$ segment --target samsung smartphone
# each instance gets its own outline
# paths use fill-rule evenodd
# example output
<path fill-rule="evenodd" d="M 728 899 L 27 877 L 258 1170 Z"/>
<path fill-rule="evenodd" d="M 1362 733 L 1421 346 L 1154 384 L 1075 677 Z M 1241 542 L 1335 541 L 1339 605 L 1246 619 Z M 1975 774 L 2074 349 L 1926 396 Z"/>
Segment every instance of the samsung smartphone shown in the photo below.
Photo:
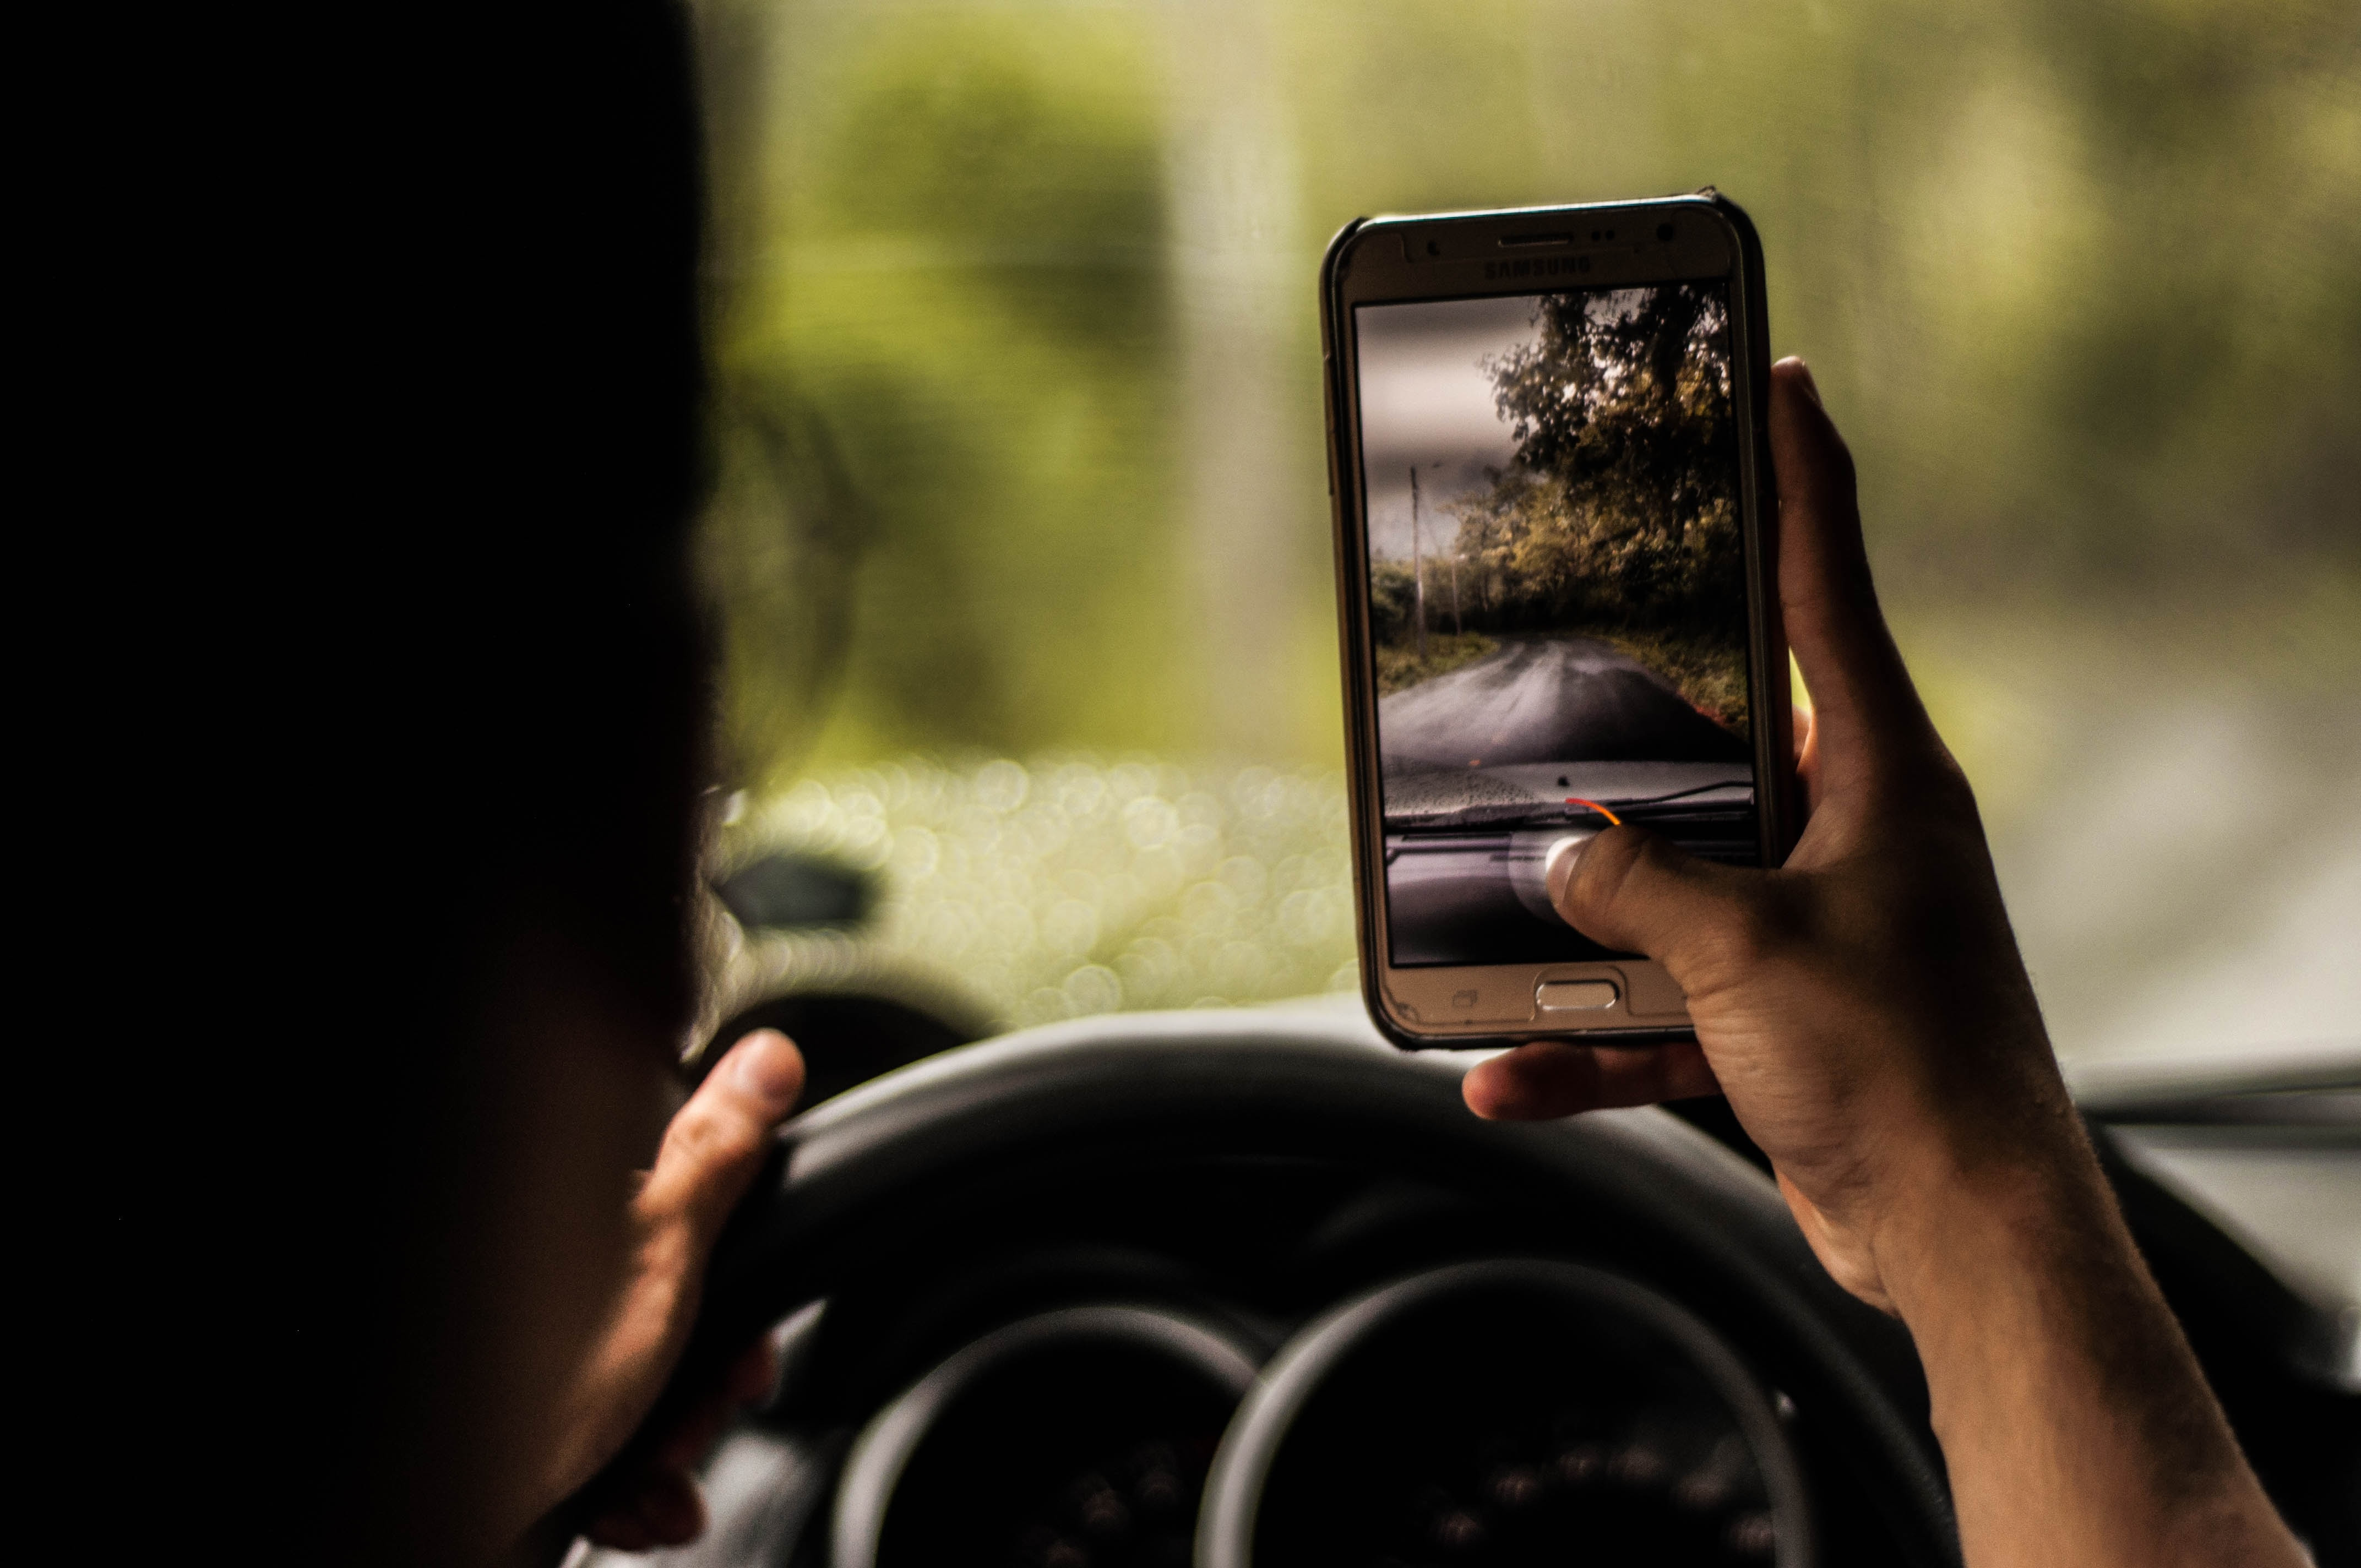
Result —
<path fill-rule="evenodd" d="M 1397 1045 L 1472 1047 L 1561 1034 L 1638 1043 L 1689 1036 L 1684 994 L 1659 965 L 1594 943 L 1556 916 L 1543 880 L 1553 848 L 1625 822 L 1644 825 L 1694 853 L 1733 865 L 1777 865 L 1789 847 L 1793 788 L 1788 673 L 1767 523 L 1774 511 L 1766 432 L 1769 363 L 1760 242 L 1742 211 L 1712 192 L 1647 202 L 1358 220 L 1336 236 L 1323 265 L 1323 324 L 1362 971 L 1370 1014 Z"/>

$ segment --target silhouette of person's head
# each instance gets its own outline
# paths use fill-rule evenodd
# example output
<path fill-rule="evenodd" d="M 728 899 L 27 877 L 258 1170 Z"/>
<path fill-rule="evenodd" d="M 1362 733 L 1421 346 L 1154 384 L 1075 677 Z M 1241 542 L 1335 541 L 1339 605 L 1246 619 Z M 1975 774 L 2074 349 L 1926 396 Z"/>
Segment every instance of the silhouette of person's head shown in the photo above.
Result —
<path fill-rule="evenodd" d="M 296 1363 L 272 1486 L 301 1517 L 315 1559 L 456 1563 L 492 1549 L 533 1479 L 517 1475 L 618 1265 L 621 1205 L 667 1114 L 690 985 L 682 924 L 708 725 L 702 643 L 687 586 L 686 537 L 699 489 L 698 135 L 684 16 L 670 0 L 387 23 L 382 82 L 335 112 L 357 153 L 318 159 L 323 184 L 302 199 L 343 203 L 346 242 L 310 254 L 308 384 L 290 391 L 281 454 L 283 587 L 251 590 L 281 756 L 244 784 L 269 847 L 299 839 L 254 966 L 299 1055 L 247 1073 L 233 1140 L 248 1143 L 270 1318 L 267 1354 Z M 289 139 L 330 133 L 291 122 Z"/>

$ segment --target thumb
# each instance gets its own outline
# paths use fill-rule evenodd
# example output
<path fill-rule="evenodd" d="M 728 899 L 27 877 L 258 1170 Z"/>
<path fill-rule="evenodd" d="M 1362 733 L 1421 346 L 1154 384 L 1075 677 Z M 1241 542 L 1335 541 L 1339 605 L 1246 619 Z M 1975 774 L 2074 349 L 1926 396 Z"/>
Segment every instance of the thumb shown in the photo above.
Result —
<path fill-rule="evenodd" d="M 795 1045 L 776 1030 L 759 1030 L 741 1039 L 714 1069 L 670 1122 L 654 1165 L 639 1197 L 640 1212 L 650 1222 L 684 1222 L 699 1259 L 756 1175 L 770 1147 L 772 1131 L 792 1110 L 804 1084 L 805 1064 Z"/>
<path fill-rule="evenodd" d="M 758 1173 L 772 1145 L 772 1130 L 791 1110 L 804 1082 L 801 1055 L 784 1035 L 765 1029 L 745 1036 L 728 1053 L 670 1121 L 655 1161 L 631 1207 L 638 1251 L 612 1319 L 569 1396 L 559 1452 L 553 1457 L 548 1496 L 567 1497 L 616 1457 L 653 1406 L 691 1331 L 707 1257 L 729 1214 Z M 682 1522 L 672 1516 L 666 1532 Z"/>
<path fill-rule="evenodd" d="M 1696 956 L 1748 911 L 1757 877 L 1692 856 L 1653 832 L 1628 825 L 1612 828 L 1586 841 L 1570 840 L 1555 847 L 1544 872 L 1554 907 L 1577 931 L 1611 948 L 1640 953 L 1663 964 L 1677 983 Z"/>

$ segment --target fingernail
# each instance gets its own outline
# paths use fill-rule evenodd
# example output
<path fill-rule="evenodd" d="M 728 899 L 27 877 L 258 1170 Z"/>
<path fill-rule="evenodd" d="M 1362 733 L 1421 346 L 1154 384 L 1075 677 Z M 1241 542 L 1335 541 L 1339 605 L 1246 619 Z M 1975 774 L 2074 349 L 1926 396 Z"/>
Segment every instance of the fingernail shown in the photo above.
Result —
<path fill-rule="evenodd" d="M 1793 360 L 1804 389 L 1817 407 L 1825 407 L 1808 363 L 1799 356 L 1795 356 Z"/>
<path fill-rule="evenodd" d="M 762 1030 L 747 1036 L 736 1048 L 734 1070 L 740 1086 L 780 1112 L 791 1107 L 802 1088 L 804 1074 L 800 1055 L 786 1036 L 774 1030 Z"/>
<path fill-rule="evenodd" d="M 1593 835 L 1564 837 L 1552 844 L 1545 858 L 1544 873 L 1545 887 L 1552 905 L 1562 909 L 1565 893 L 1585 848 Z"/>

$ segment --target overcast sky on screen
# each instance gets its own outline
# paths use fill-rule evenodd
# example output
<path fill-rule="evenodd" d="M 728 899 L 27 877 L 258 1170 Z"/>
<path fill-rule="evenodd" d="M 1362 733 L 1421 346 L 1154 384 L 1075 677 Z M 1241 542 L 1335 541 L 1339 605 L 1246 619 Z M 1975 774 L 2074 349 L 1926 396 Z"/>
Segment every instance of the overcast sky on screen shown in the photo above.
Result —
<path fill-rule="evenodd" d="M 1448 543 L 1457 523 L 1441 505 L 1487 483 L 1487 469 L 1507 466 L 1515 454 L 1509 425 L 1497 413 L 1494 385 L 1480 362 L 1536 340 L 1533 296 L 1358 307 L 1356 319 L 1364 459 L 1372 555 L 1380 558 L 1409 559 L 1411 544 L 1410 466 L 1420 467 L 1422 544 L 1431 551 Z"/>

